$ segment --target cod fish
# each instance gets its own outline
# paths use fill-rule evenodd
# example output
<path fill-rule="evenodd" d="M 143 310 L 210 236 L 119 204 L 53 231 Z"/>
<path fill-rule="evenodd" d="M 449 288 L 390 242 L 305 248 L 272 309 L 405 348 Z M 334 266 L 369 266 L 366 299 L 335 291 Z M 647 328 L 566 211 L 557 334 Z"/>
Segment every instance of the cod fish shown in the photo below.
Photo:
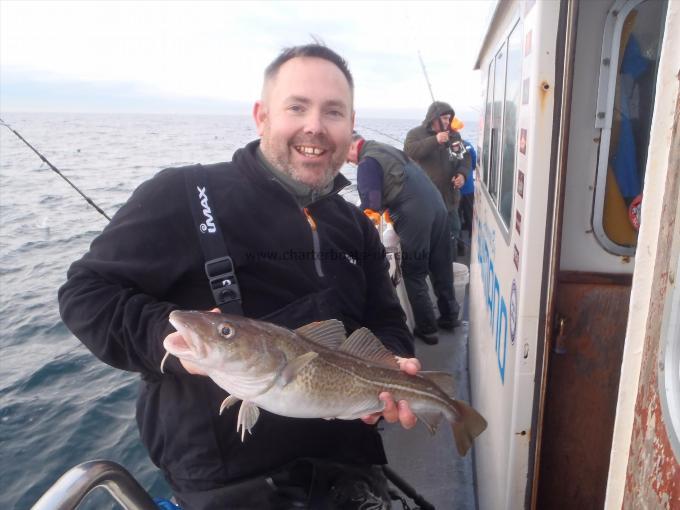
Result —
<path fill-rule="evenodd" d="M 220 413 L 240 401 L 236 427 L 244 441 L 246 430 L 249 434 L 259 417 L 260 408 L 286 417 L 354 420 L 383 410 L 384 404 L 378 397 L 382 391 L 389 391 L 395 400 L 406 400 L 414 414 L 434 433 L 443 417 L 451 424 L 458 452 L 463 455 L 470 449 L 472 442 L 487 426 L 485 419 L 470 406 L 449 396 L 453 393 L 453 377 L 443 372 L 421 372 L 417 375 L 410 375 L 400 370 L 395 356 L 366 328 L 358 329 L 347 338 L 342 322 L 334 320 L 311 323 L 295 330 L 239 316 L 197 311 L 172 311 L 169 320 L 180 334 L 167 338 L 163 345 L 168 353 L 199 366 L 218 385 L 229 393 L 220 408 Z"/>

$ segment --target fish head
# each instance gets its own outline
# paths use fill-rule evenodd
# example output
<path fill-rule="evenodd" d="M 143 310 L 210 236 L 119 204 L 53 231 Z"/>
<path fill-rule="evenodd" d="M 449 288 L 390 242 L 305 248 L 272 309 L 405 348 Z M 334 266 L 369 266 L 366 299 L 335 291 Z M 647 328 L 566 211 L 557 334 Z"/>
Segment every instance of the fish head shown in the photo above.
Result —
<path fill-rule="evenodd" d="M 225 369 L 252 365 L 256 362 L 262 362 L 268 351 L 263 342 L 262 323 L 244 317 L 211 312 L 174 310 L 170 313 L 169 320 L 180 335 L 169 335 L 164 342 L 164 346 L 170 354 L 208 369 L 213 368 Z"/>

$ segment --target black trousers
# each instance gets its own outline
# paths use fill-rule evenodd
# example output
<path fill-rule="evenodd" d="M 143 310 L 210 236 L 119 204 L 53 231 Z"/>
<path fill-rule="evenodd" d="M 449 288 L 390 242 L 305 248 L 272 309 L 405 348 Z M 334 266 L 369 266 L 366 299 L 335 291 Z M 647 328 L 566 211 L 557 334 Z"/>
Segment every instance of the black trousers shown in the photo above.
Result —
<path fill-rule="evenodd" d="M 389 208 L 396 232 L 399 236 L 402 250 L 402 269 L 406 291 L 412 308 L 416 327 L 425 333 L 436 332 L 437 328 L 434 308 L 429 295 L 426 279 L 429 274 L 436 298 L 439 312 L 442 317 L 451 318 L 457 316 L 459 307 L 454 295 L 451 244 L 447 211 L 440 193 L 421 168 L 414 165 L 406 165 L 403 189 Z"/>
<path fill-rule="evenodd" d="M 387 481 L 381 466 L 345 464 L 314 459 L 300 459 L 281 469 L 267 475 L 255 477 L 222 487 L 189 493 L 175 494 L 175 498 L 183 510 L 289 510 L 298 509 L 321 510 L 357 510 L 361 509 L 382 510 L 390 510 L 391 504 Z"/>
<path fill-rule="evenodd" d="M 467 231 L 471 236 L 472 230 L 473 213 L 474 199 L 474 192 L 466 195 L 461 195 L 461 200 L 459 206 L 459 211 L 462 222 L 462 229 Z"/>

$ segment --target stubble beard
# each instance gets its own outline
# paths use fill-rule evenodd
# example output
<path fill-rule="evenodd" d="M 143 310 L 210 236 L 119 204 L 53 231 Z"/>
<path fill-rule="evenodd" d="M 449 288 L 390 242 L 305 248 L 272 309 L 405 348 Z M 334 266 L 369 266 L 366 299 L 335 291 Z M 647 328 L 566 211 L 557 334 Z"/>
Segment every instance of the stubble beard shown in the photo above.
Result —
<path fill-rule="evenodd" d="M 261 138 L 260 147 L 268 162 L 278 170 L 288 175 L 293 179 L 306 185 L 315 191 L 324 190 L 336 177 L 345 161 L 345 155 L 350 144 L 340 150 L 324 136 L 306 137 L 297 137 L 290 141 L 283 141 L 277 144 L 272 141 L 269 130 L 266 129 Z M 294 145 L 304 145 L 305 143 L 321 146 L 331 153 L 331 160 L 327 166 L 319 168 L 320 163 L 302 163 L 300 168 L 292 163 L 290 155 L 295 150 Z M 315 177 L 310 180 L 310 176 Z"/>

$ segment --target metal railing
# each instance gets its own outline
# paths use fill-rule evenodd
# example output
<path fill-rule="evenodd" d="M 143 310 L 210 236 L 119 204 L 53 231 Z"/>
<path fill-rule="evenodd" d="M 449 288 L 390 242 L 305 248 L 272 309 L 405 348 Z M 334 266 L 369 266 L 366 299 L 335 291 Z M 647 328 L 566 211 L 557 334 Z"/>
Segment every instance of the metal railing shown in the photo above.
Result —
<path fill-rule="evenodd" d="M 159 510 L 148 494 L 127 470 L 115 462 L 104 460 L 95 460 L 83 463 L 69 470 L 56 481 L 43 495 L 32 508 L 32 510 L 75 510 L 88 494 L 98 487 L 102 487 L 126 510 Z"/>

